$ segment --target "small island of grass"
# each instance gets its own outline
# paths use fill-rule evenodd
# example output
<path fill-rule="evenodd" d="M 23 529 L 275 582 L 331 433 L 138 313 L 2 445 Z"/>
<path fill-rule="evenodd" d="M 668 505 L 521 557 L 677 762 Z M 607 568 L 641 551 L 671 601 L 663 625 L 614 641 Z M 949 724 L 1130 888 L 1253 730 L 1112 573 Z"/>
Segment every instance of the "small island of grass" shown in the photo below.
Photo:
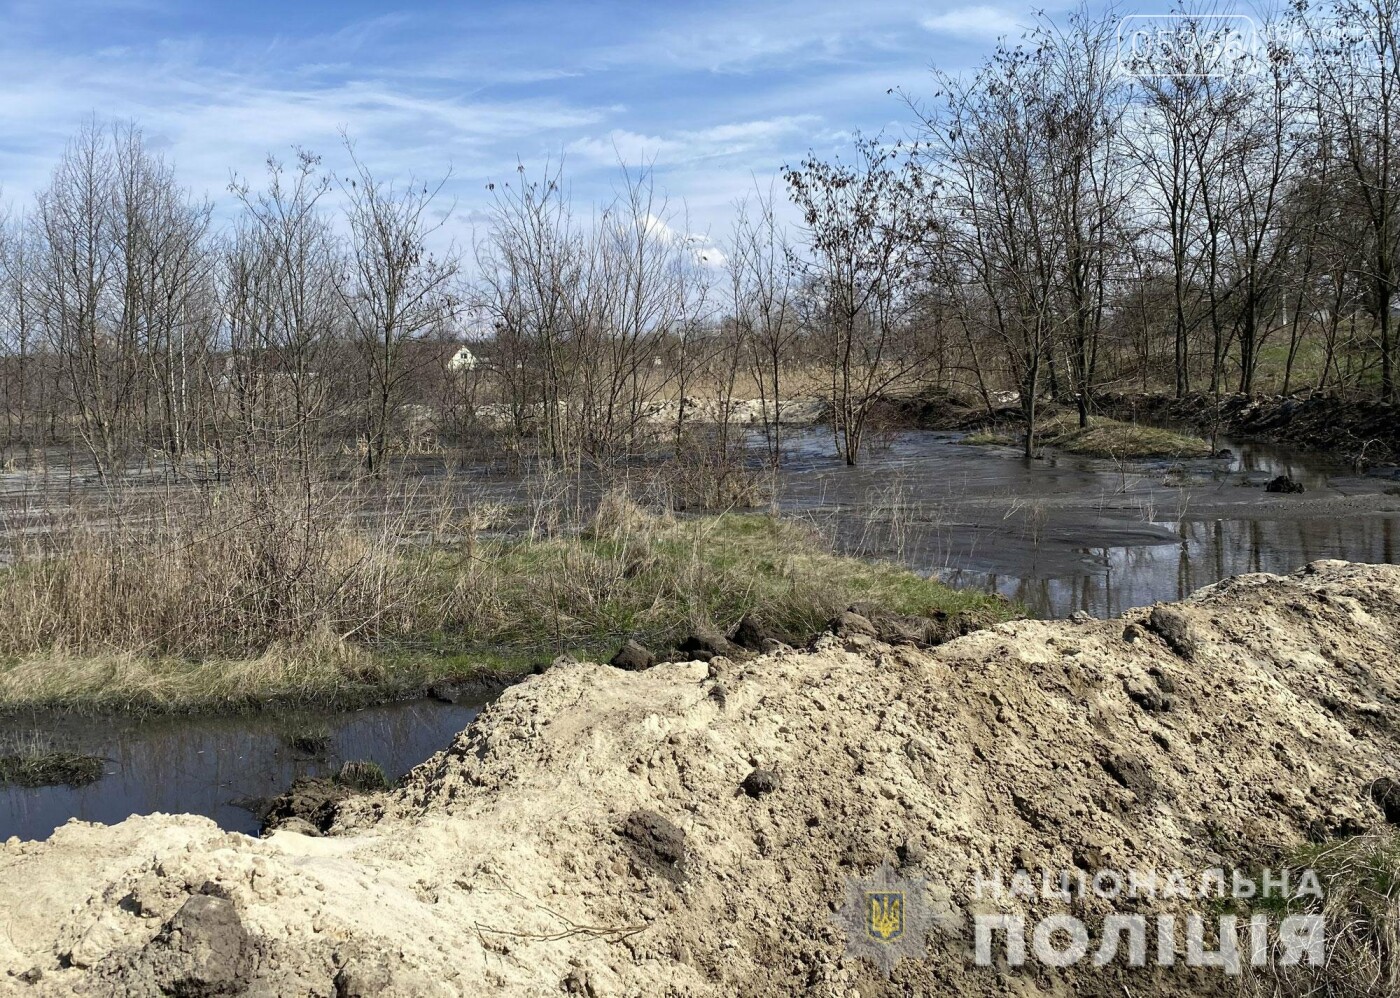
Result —
<path fill-rule="evenodd" d="M 1037 447 L 1051 447 L 1069 454 L 1112 459 L 1191 458 L 1209 457 L 1213 452 L 1211 445 L 1202 438 L 1170 430 L 1098 416 L 1091 417 L 1087 427 L 1081 427 L 1072 413 L 1054 415 L 1044 420 L 1036 430 Z M 1020 446 L 1025 434 L 1013 426 L 989 427 L 966 436 L 961 442 L 970 445 Z"/>

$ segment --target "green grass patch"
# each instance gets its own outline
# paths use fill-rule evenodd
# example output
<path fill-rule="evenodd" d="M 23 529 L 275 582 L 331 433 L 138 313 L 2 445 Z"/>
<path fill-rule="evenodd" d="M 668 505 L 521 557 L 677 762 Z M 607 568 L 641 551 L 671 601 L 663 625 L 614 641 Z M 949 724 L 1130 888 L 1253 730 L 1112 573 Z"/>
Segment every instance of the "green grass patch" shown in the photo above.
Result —
<path fill-rule="evenodd" d="M 52 582 L 66 576 L 62 565 L 4 575 L 1 595 L 48 623 L 50 637 L 35 640 L 16 628 L 10 634 L 12 654 L 0 662 L 0 711 L 41 710 L 146 713 L 360 705 L 420 694 L 431 684 L 515 677 L 560 654 L 604 662 L 628 636 L 662 653 L 697 628 L 727 630 L 751 612 L 771 627 L 802 638 L 822 629 L 844 607 L 863 601 L 903 615 L 960 615 L 980 625 L 1019 616 L 1018 608 L 997 596 L 953 589 L 892 564 L 838 555 L 816 529 L 800 521 L 733 513 L 693 518 L 649 513 L 614 495 L 583 529 L 530 538 L 496 539 L 445 537 L 428 544 L 401 544 L 380 555 L 383 578 L 365 592 L 389 594 L 339 609 L 333 626 L 312 627 L 298 639 L 273 640 L 254 654 L 180 654 L 178 649 L 130 647 L 123 635 L 148 633 L 110 612 L 99 640 L 62 629 L 62 606 L 69 593 Z M 100 579 L 95 571 L 84 576 L 83 595 L 99 596 Z M 162 622 L 178 631 L 181 622 L 171 605 Z"/>
<path fill-rule="evenodd" d="M 1091 417 L 1087 427 L 1080 427 L 1076 416 L 1072 412 L 1047 415 L 1037 426 L 1037 447 L 1050 447 L 1071 454 L 1110 459 L 1209 457 L 1213 452 L 1209 443 L 1202 438 L 1169 430 L 1097 416 Z M 1020 446 L 1024 438 L 1024 432 L 1014 432 L 1008 427 L 992 427 L 968 435 L 960 442 L 971 445 Z"/>
<path fill-rule="evenodd" d="M 805 635 L 821 629 L 834 614 L 854 602 L 871 602 L 895 613 L 917 615 L 969 613 L 997 621 L 1015 615 L 1015 609 L 1000 598 L 977 592 L 957 590 L 923 578 L 899 566 L 837 555 L 815 529 L 799 522 L 760 515 L 728 514 L 687 520 L 636 514 L 626 528 L 597 527 L 583 536 L 495 543 L 466 562 L 448 552 L 430 553 L 446 590 L 447 619 L 458 624 L 457 634 L 472 643 L 520 647 L 543 639 L 558 647 L 607 649 L 629 635 L 656 647 L 665 647 L 698 627 L 729 628 L 750 611 L 784 632 Z"/>

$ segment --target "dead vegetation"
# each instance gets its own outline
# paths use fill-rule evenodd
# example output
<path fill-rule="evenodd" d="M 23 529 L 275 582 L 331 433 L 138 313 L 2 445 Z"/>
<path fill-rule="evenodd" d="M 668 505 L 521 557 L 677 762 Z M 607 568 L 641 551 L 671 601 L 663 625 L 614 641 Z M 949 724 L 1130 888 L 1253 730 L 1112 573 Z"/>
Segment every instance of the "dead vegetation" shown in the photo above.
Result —
<path fill-rule="evenodd" d="M 1323 895 L 1280 899 L 1266 907 L 1265 914 L 1316 915 L 1323 917 L 1326 957 L 1322 966 L 1281 966 L 1278 952 L 1270 951 L 1264 968 L 1251 968 L 1243 979 L 1241 993 L 1250 998 L 1301 998 L 1326 995 L 1330 998 L 1363 998 L 1400 993 L 1400 834 L 1388 827 L 1372 832 L 1310 846 L 1292 856 L 1288 868 L 1295 882 L 1306 869 L 1316 873 Z"/>
<path fill-rule="evenodd" d="M 31 789 L 50 786 L 65 785 L 71 787 L 82 787 L 97 781 L 104 773 L 105 763 L 102 758 L 70 751 L 55 745 L 45 735 L 35 732 L 29 735 L 8 736 L 0 746 L 0 787 L 11 786 Z"/>
<path fill-rule="evenodd" d="M 1088 426 L 1080 426 L 1075 416 L 1061 413 L 1047 418 L 1038 428 L 1035 440 L 1036 447 L 1051 447 L 1070 454 L 1116 459 L 1167 457 L 1209 457 L 1213 452 L 1209 442 L 1191 435 L 1133 422 L 1124 422 L 1100 416 L 1089 417 Z M 1020 446 L 1024 436 L 1005 428 L 992 427 L 969 434 L 963 442 L 972 445 Z"/>
<path fill-rule="evenodd" d="M 666 648 L 694 629 L 725 631 L 754 612 L 785 633 L 808 636 L 853 602 L 870 602 L 904 614 L 975 612 L 990 621 L 1013 612 L 1000 599 L 953 591 L 895 566 L 838 556 L 816 528 L 760 514 L 676 515 L 673 500 L 643 505 L 624 487 L 588 505 L 566 483 L 546 475 L 532 509 L 509 511 L 464 499 L 450 480 L 433 489 L 411 483 L 366 493 L 322 484 L 310 489 L 223 487 L 176 499 L 128 496 L 116 507 L 100 507 L 20 550 L 21 562 L 0 576 L 0 705 L 136 710 L 227 709 L 260 703 L 376 700 L 420 690 L 436 679 L 525 670 L 562 653 L 605 657 L 626 637 Z M 665 480 L 637 486 L 655 499 Z"/>

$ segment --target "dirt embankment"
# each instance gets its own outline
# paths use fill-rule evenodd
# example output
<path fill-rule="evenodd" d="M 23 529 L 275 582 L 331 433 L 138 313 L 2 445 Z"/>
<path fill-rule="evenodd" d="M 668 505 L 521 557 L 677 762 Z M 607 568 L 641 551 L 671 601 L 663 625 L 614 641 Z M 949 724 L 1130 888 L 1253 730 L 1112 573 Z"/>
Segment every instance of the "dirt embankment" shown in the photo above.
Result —
<path fill-rule="evenodd" d="M 1326 451 L 1342 459 L 1370 465 L 1400 463 L 1400 405 L 1371 401 L 1347 400 L 1325 395 L 1291 396 L 1227 395 L 1218 400 L 1206 393 L 1196 393 L 1181 399 L 1158 394 L 1103 394 L 1095 396 L 1096 410 L 1117 419 L 1162 424 L 1193 426 L 1204 435 L 1215 433 L 1228 437 L 1260 439 L 1297 447 Z"/>
<path fill-rule="evenodd" d="M 204 818 L 152 815 L 109 827 L 70 823 L 44 843 L 7 842 L 0 850 L 0 992 L 28 995 L 653 995 L 1172 994 L 1230 993 L 1222 978 L 1115 967 L 984 969 L 973 965 L 968 915 L 1004 904 L 972 896 L 973 871 L 1050 868 L 1179 869 L 1264 865 L 1307 841 L 1384 822 L 1367 789 L 1400 767 L 1395 719 L 1400 697 L 1400 568 L 1321 562 L 1290 577 L 1246 576 L 1209 588 L 1186 602 L 1109 621 L 1009 622 L 926 651 L 883 644 L 851 625 L 805 652 L 780 651 L 745 661 L 669 663 L 638 673 L 590 664 L 560 666 L 507 691 L 446 749 L 413 772 L 398 790 L 346 804 L 327 838 L 279 832 L 264 840 L 222 832 Z M 835 915 L 851 883 L 885 863 L 928 884 L 924 903 L 949 921 L 887 980 L 870 962 L 849 955 Z M 1111 902 L 1086 898 L 1083 918 Z"/>

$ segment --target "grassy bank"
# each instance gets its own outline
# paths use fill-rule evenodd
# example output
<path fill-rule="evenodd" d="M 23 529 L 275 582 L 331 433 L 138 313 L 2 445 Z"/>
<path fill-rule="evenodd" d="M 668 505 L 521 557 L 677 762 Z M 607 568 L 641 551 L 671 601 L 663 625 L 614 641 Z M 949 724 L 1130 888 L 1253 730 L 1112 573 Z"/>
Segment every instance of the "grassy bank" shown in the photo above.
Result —
<path fill-rule="evenodd" d="M 1202 438 L 1155 427 L 1097 416 L 1090 418 L 1088 427 L 1080 427 L 1076 415 L 1066 413 L 1050 416 L 1037 427 L 1037 447 L 1052 447 L 1067 453 L 1100 458 L 1121 459 L 1164 457 L 1208 457 L 1213 453 L 1210 444 Z M 972 445 L 1019 446 L 1025 435 L 1011 428 L 990 428 L 967 435 L 963 442 Z"/>
<path fill-rule="evenodd" d="M 1010 617 L 1013 608 L 993 597 L 950 589 L 892 565 L 838 556 L 813 527 L 766 516 L 733 514 L 684 519 L 648 512 L 615 494 L 583 525 L 527 537 L 487 539 L 457 522 L 405 535 L 367 537 L 347 521 L 321 538 L 313 550 L 281 551 L 274 569 L 244 539 L 225 546 L 158 532 L 125 537 L 94 534 L 0 577 L 0 710 L 45 709 L 144 711 L 235 710 L 269 705 L 358 704 L 413 694 L 436 682 L 517 675 L 561 653 L 604 661 L 629 636 L 662 653 L 695 629 L 728 629 L 749 612 L 780 631 L 807 636 L 852 602 L 870 602 L 902 615 L 969 614 L 986 621 Z"/>
<path fill-rule="evenodd" d="M 1389 827 L 1372 832 L 1311 845 L 1297 852 L 1285 865 L 1295 891 L 1309 871 L 1322 891 L 1288 897 L 1273 896 L 1242 905 L 1243 910 L 1229 912 L 1244 917 L 1258 913 L 1277 919 L 1292 915 L 1318 916 L 1323 920 L 1326 957 L 1319 967 L 1302 960 L 1297 965 L 1281 965 L 1278 949 L 1269 950 L 1267 965 L 1260 971 L 1246 965 L 1240 995 L 1274 998 L 1286 998 L 1322 995 L 1353 996 L 1400 993 L 1400 833 Z"/>

